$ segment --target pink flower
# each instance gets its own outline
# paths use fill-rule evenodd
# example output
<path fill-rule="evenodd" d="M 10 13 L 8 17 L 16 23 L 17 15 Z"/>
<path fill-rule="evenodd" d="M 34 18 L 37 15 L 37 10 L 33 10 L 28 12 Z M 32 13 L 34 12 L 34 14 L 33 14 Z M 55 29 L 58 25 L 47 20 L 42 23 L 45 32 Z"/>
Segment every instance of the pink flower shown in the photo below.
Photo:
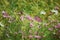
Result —
<path fill-rule="evenodd" d="M 34 38 L 40 39 L 42 37 L 37 35 L 33 37 L 36 37 Z"/>
<path fill-rule="evenodd" d="M 33 27 L 34 26 L 33 23 L 30 23 L 30 27 Z"/>
<path fill-rule="evenodd" d="M 53 28 L 48 28 L 49 31 L 53 31 Z"/>
<path fill-rule="evenodd" d="M 10 37 L 9 34 L 6 34 L 7 37 Z"/>
<path fill-rule="evenodd" d="M 35 35 L 39 35 L 38 34 L 37 30 L 36 32 L 34 32 Z"/>
<path fill-rule="evenodd" d="M 27 19 L 31 21 L 34 19 L 29 16 L 26 16 Z"/>
<path fill-rule="evenodd" d="M 54 7 L 56 8 L 54 9 L 59 10 L 59 7 L 57 6 Z"/>
<path fill-rule="evenodd" d="M 56 28 L 60 28 L 60 23 L 59 23 L 54 27 Z"/>
<path fill-rule="evenodd" d="M 34 19 L 39 22 L 41 22 L 41 18 L 37 16 L 36 15 Z"/>
<path fill-rule="evenodd" d="M 5 11 L 2 11 L 3 17 L 7 18 L 11 18 L 10 17 Z"/>
<path fill-rule="evenodd" d="M 29 38 L 33 38 L 33 36 L 31 35 L 29 35 Z"/>
<path fill-rule="evenodd" d="M 57 31 L 60 32 L 60 30 Z"/>
<path fill-rule="evenodd" d="M 22 22 L 24 20 L 24 16 L 22 16 L 20 18 Z"/>

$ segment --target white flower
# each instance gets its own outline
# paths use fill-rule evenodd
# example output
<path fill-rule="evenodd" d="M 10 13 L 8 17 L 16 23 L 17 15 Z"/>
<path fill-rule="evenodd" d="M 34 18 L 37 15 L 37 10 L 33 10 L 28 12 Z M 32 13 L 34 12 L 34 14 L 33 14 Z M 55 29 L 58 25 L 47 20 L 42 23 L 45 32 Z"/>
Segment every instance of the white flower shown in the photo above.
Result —
<path fill-rule="evenodd" d="M 2 11 L 2 13 L 7 13 L 4 11 Z"/>
<path fill-rule="evenodd" d="M 0 21 L 0 26 L 4 27 L 4 26 Z"/>
<path fill-rule="evenodd" d="M 58 14 L 58 10 L 53 10 L 55 9 L 51 10 L 51 12 L 53 12 L 57 15 Z"/>
<path fill-rule="evenodd" d="M 19 18 L 23 21 L 24 20 L 24 16 L 22 16 Z"/>
<path fill-rule="evenodd" d="M 46 13 L 46 12 L 42 10 L 40 13 L 41 14 L 45 15 Z"/>

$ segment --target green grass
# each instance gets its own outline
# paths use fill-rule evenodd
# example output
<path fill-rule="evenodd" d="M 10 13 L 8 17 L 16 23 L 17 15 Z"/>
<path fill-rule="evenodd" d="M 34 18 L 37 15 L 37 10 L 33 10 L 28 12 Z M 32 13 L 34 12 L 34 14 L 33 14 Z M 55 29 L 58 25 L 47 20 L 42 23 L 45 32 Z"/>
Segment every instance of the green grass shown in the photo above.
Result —
<path fill-rule="evenodd" d="M 60 5 L 60 0 L 0 0 L 0 40 L 60 40 L 59 35 L 60 37 L 60 32 L 57 31 L 60 30 L 60 28 L 54 28 L 54 26 L 58 24 L 59 22 L 60 24 L 60 7 L 59 3 Z M 42 21 L 40 22 L 35 21 L 37 20 L 31 21 L 26 18 L 26 15 L 29 15 L 33 18 L 36 16 L 40 17 Z M 2 12 L 3 11 L 7 12 L 8 15 L 12 17 L 13 18 L 4 18 Z M 56 8 L 54 7 L 58 7 L 58 11 L 57 9 L 58 14 L 56 16 L 56 13 L 50 11 L 54 9 L 55 11 Z M 37 38 L 35 38 L 35 35 L 41 36 L 41 39 Z M 22 16 L 24 16 L 24 20 L 23 21 L 19 18 Z M 41 14 L 41 10 L 42 11 L 46 12 L 46 14 Z M 33 27 L 30 27 L 30 23 L 33 23 Z M 29 38 L 29 35 L 32 35 L 33 37 L 34 38 Z M 21 13 L 22 11 L 23 14 L 17 14 L 20 12 Z M 52 30 L 53 29 L 49 30 L 47 29 L 52 28 L 54 29 Z M 35 34 L 36 31 L 38 34 Z M 41 28 L 38 27 L 39 25 L 40 27 Z M 30 30 L 31 32 L 32 33 L 29 32 Z M 11 22 L 8 22 L 9 21 Z"/>

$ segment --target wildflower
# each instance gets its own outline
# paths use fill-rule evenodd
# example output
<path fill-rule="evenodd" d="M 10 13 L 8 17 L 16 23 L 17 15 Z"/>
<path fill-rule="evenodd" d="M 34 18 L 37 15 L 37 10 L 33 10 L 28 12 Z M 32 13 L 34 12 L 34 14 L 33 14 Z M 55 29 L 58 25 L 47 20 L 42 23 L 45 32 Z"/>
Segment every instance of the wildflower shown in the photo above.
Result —
<path fill-rule="evenodd" d="M 39 13 L 45 15 L 47 13 L 44 11 L 42 11 Z"/>
<path fill-rule="evenodd" d="M 51 10 L 51 12 L 55 13 L 57 15 L 58 14 L 58 10 L 53 10 L 55 9 Z"/>
<path fill-rule="evenodd" d="M 53 32 L 54 36 L 56 33 L 57 32 Z"/>
<path fill-rule="evenodd" d="M 0 21 L 0 26 L 4 27 L 4 26 Z"/>
<path fill-rule="evenodd" d="M 9 18 L 10 16 L 4 11 L 2 11 L 3 17 L 5 18 Z"/>
<path fill-rule="evenodd" d="M 52 31 L 54 29 L 52 28 L 48 28 L 49 31 Z"/>
<path fill-rule="evenodd" d="M 41 36 L 35 35 L 34 37 L 38 39 L 41 39 Z"/>
<path fill-rule="evenodd" d="M 55 6 L 55 10 L 59 10 L 59 7 L 57 6 Z"/>
<path fill-rule="evenodd" d="M 34 19 L 38 22 L 41 22 L 41 18 L 37 16 L 36 15 Z"/>
<path fill-rule="evenodd" d="M 33 38 L 33 36 L 31 35 L 29 35 L 29 38 Z"/>
<path fill-rule="evenodd" d="M 54 27 L 56 28 L 60 28 L 60 23 L 59 23 Z"/>
<path fill-rule="evenodd" d="M 24 16 L 22 16 L 20 18 L 22 22 L 24 20 Z"/>
<path fill-rule="evenodd" d="M 60 32 L 60 30 L 57 31 Z"/>
<path fill-rule="evenodd" d="M 38 34 L 37 30 L 36 32 L 33 33 L 37 35 L 38 35 Z"/>
<path fill-rule="evenodd" d="M 26 18 L 31 21 L 34 19 L 32 18 L 28 15 L 27 14 Z"/>
<path fill-rule="evenodd" d="M 30 23 L 30 27 L 33 27 L 34 26 L 33 23 Z"/>

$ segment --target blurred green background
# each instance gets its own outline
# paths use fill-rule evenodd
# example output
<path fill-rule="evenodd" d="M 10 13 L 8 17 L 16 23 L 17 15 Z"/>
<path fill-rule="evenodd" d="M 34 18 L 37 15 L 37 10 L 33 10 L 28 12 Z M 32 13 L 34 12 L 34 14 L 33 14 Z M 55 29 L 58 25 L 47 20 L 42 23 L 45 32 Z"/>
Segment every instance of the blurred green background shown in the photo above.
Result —
<path fill-rule="evenodd" d="M 55 35 L 53 35 L 54 32 L 56 32 L 57 29 L 54 29 L 54 31 L 51 32 L 51 31 L 48 30 L 49 27 L 52 27 L 53 25 L 55 25 L 60 22 L 60 0 L 0 0 L 0 40 L 38 40 L 38 39 L 35 38 L 30 39 L 27 37 L 29 35 L 29 30 L 32 30 L 32 34 L 34 36 L 35 34 L 34 34 L 35 31 L 38 31 L 38 34 L 42 36 L 43 35 L 43 36 L 47 36 L 45 38 L 43 38 L 41 40 L 60 40 L 60 38 L 59 38 L 56 36 L 56 37 L 54 37 Z M 21 15 L 17 15 L 17 13 L 19 13 L 21 10 L 23 13 L 26 13 L 22 15 L 25 15 L 25 14 L 31 15 L 31 17 L 37 16 L 36 15 L 42 18 L 41 26 L 43 27 L 41 29 L 38 29 L 36 26 L 38 26 L 39 23 L 38 22 L 34 22 L 35 25 L 34 28 L 31 28 L 29 26 L 30 21 L 27 20 L 26 19 L 23 22 L 19 19 Z M 2 16 L 2 11 L 4 11 L 5 10 L 8 14 L 14 18 L 12 21 L 12 23 L 9 23 L 8 20 L 11 20 L 7 18 L 3 18 L 3 16 Z M 49 14 L 50 13 L 50 10 L 54 9 L 57 6 L 59 9 L 58 9 L 58 15 L 54 15 L 54 14 L 51 15 L 51 14 Z M 42 15 L 40 14 L 41 11 L 46 11 L 47 14 L 46 15 Z M 46 23 L 50 23 L 50 24 L 48 25 L 48 27 L 44 27 L 44 24 L 46 22 Z M 57 20 L 58 22 L 55 22 L 55 23 L 50 23 L 51 21 L 53 21 L 53 20 Z M 51 16 L 50 20 L 48 20 L 48 17 Z M 25 38 L 22 38 L 22 36 L 25 36 Z M 18 33 L 22 31 L 23 33 Z M 43 32 L 44 34 L 42 34 L 40 32 Z M 3 25 L 2 27 L 1 25 Z M 59 33 L 58 33 L 59 34 Z M 40 39 L 39 40 L 40 40 Z"/>

